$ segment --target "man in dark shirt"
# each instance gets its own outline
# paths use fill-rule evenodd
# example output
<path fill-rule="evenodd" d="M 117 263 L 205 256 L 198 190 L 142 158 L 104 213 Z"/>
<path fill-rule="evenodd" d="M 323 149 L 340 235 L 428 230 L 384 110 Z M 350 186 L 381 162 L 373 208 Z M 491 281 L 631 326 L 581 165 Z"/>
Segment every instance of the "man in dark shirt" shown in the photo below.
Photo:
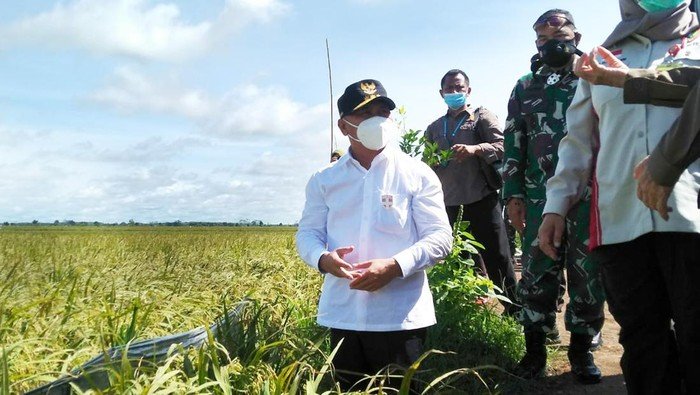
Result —
<path fill-rule="evenodd" d="M 500 288 L 511 301 L 515 302 L 515 278 L 507 236 L 497 189 L 487 178 L 488 167 L 502 158 L 503 152 L 503 135 L 497 117 L 484 107 L 474 108 L 467 103 L 467 98 L 471 90 L 468 77 L 463 70 L 452 69 L 442 77 L 440 93 L 448 106 L 447 113 L 439 118 L 427 127 L 425 134 L 427 141 L 438 145 L 440 150 L 451 150 L 454 156 L 445 166 L 439 165 L 433 167 L 442 184 L 448 216 L 451 224 L 458 220 L 459 207 L 463 205 L 463 215 L 460 220 L 469 221 L 471 234 L 486 247 L 481 253 L 488 276 Z M 514 314 L 517 310 L 517 306 L 505 302 L 506 314 Z"/>

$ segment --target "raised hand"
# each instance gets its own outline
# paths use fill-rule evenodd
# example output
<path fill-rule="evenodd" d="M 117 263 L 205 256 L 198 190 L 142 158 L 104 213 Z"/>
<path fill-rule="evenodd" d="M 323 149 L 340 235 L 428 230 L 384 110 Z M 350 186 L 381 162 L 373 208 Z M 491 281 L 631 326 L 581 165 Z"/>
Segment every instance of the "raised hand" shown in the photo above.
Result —
<path fill-rule="evenodd" d="M 595 85 L 604 85 L 616 87 L 623 87 L 629 68 L 613 54 L 609 50 L 599 45 L 588 54 L 583 54 L 576 62 L 574 68 L 574 73 L 581 78 Z M 605 65 L 599 63 L 595 57 L 599 55 L 605 62 Z"/>

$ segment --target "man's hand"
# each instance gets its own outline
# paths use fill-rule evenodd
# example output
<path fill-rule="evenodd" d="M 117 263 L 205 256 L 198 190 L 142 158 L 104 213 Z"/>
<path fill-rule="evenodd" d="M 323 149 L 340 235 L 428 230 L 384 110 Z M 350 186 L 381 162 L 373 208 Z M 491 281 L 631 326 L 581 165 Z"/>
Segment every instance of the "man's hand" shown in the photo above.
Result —
<path fill-rule="evenodd" d="M 595 85 L 606 85 L 616 87 L 623 87 L 628 71 L 628 67 L 614 55 L 604 47 L 598 46 L 591 51 L 590 54 L 583 54 L 576 62 L 574 68 L 574 73 L 581 78 Z M 603 60 L 605 61 L 606 65 L 599 64 L 596 59 L 596 55 L 600 55 Z"/>
<path fill-rule="evenodd" d="M 647 156 L 635 166 L 633 177 L 638 181 L 637 188 L 637 197 L 649 208 L 658 212 L 664 220 L 668 221 L 669 217 L 668 213 L 673 211 L 667 206 L 668 199 L 672 191 L 671 187 L 664 186 L 660 185 L 653 180 L 647 167 L 649 156 Z"/>
<path fill-rule="evenodd" d="M 554 260 L 558 260 L 558 250 L 561 244 L 565 226 L 565 221 L 563 217 L 557 214 L 549 213 L 544 215 L 543 220 L 538 232 L 539 246 L 542 252 Z"/>
<path fill-rule="evenodd" d="M 350 282 L 350 288 L 358 290 L 362 290 L 372 292 L 380 289 L 390 282 L 393 278 L 402 276 L 403 274 L 399 265 L 394 259 L 376 259 L 360 263 L 354 265 L 354 268 L 359 276 Z"/>
<path fill-rule="evenodd" d="M 359 274 L 354 271 L 353 265 L 350 264 L 343 260 L 343 257 L 354 250 L 354 246 L 348 246 L 346 247 L 341 247 L 331 252 L 325 254 L 320 257 L 318 266 L 321 271 L 331 274 L 337 277 L 352 280 L 358 276 Z"/>
<path fill-rule="evenodd" d="M 512 198 L 508 200 L 506 209 L 510 221 L 512 226 L 522 235 L 524 234 L 526 215 L 525 205 L 523 199 L 519 198 Z"/>
<path fill-rule="evenodd" d="M 463 160 L 468 157 L 476 155 L 481 151 L 481 147 L 478 145 L 454 144 L 451 148 L 454 153 L 454 157 L 459 163 Z"/>

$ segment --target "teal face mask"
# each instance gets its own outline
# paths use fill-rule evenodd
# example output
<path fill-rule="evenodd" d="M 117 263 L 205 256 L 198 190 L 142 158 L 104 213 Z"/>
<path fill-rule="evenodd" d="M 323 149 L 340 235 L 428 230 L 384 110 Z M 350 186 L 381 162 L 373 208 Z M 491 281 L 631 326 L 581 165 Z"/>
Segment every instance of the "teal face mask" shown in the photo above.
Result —
<path fill-rule="evenodd" d="M 680 4 L 684 2 L 684 0 L 639 0 L 638 5 L 649 13 L 657 12 L 672 9 L 676 7 Z"/>
<path fill-rule="evenodd" d="M 452 109 L 458 109 L 464 106 L 466 102 L 466 94 L 462 92 L 453 93 L 445 94 L 443 98 L 448 107 Z"/>

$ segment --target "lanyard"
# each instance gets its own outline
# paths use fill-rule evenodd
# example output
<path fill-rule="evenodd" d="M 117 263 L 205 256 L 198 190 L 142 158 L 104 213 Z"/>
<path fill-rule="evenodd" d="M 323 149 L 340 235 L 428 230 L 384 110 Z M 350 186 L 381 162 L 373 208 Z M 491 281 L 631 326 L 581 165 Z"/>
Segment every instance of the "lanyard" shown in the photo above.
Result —
<path fill-rule="evenodd" d="M 447 115 L 444 116 L 443 121 L 443 138 L 449 143 L 447 144 L 452 144 L 451 140 L 454 140 L 455 137 L 457 132 L 458 131 L 469 114 L 470 113 L 467 113 L 460 119 L 455 128 L 452 132 L 450 137 L 452 138 L 448 139 L 447 134 L 447 122 L 448 118 Z"/>

